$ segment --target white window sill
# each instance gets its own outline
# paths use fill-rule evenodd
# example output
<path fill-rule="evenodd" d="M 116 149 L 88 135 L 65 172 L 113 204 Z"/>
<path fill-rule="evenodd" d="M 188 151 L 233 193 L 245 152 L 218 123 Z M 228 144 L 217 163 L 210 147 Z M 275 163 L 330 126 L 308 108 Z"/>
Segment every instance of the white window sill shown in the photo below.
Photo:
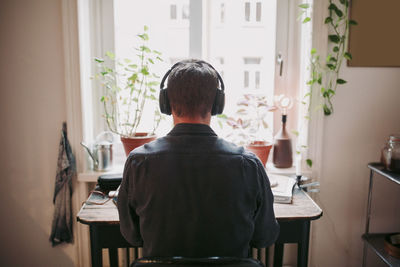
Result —
<path fill-rule="evenodd" d="M 87 182 L 85 183 L 92 182 L 97 182 L 97 180 L 100 175 L 107 174 L 115 174 L 122 173 L 123 171 L 124 165 L 115 165 L 112 170 L 103 172 L 99 171 L 89 170 L 79 173 L 77 178 L 78 182 Z"/>
<path fill-rule="evenodd" d="M 104 172 L 101 172 L 92 170 L 88 170 L 84 172 L 78 174 L 78 182 L 87 182 L 85 183 L 93 182 L 97 182 L 97 180 L 100 175 L 107 174 L 113 174 L 122 173 L 123 171 L 124 165 L 122 164 L 123 165 L 118 165 L 114 166 L 112 170 Z M 296 168 L 294 166 L 290 168 L 275 168 L 271 162 L 267 162 L 266 170 L 267 174 L 273 174 L 286 175 L 290 176 L 291 175 L 295 175 Z M 311 171 L 303 171 L 303 175 L 308 176 L 311 174 Z"/>

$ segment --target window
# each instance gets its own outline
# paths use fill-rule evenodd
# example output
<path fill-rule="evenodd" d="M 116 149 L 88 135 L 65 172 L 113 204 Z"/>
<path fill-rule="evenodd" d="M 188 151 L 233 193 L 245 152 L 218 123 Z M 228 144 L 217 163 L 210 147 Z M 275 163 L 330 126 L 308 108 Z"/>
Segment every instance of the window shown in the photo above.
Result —
<path fill-rule="evenodd" d="M 260 23 L 262 20 L 262 2 L 260 1 L 245 1 L 244 4 L 244 21 L 247 23 L 255 23 L 253 22 Z"/>
<path fill-rule="evenodd" d="M 189 7 L 186 3 L 186 5 L 183 5 L 182 8 L 182 19 L 186 20 L 189 19 Z"/>
<path fill-rule="evenodd" d="M 170 19 L 172 20 L 176 20 L 177 18 L 177 8 L 176 4 L 172 4 L 174 5 L 170 5 Z"/>
<path fill-rule="evenodd" d="M 224 23 L 225 21 L 225 3 L 220 3 L 220 23 Z"/>
<path fill-rule="evenodd" d="M 189 20 L 189 2 L 187 1 L 178 0 L 174 1 L 167 1 L 165 2 L 170 2 L 169 7 L 170 13 L 169 17 L 170 21 L 174 21 L 179 23 L 181 21 Z M 136 8 L 141 8 L 146 5 L 143 3 L 138 4 L 137 1 L 131 1 L 135 4 Z M 157 5 L 152 5 L 152 8 L 157 7 L 155 6 Z M 153 0 L 148 2 L 153 2 L 153 4 L 155 4 Z M 116 3 L 116 5 L 120 5 L 120 3 Z"/>
<path fill-rule="evenodd" d="M 245 93 L 265 94 L 272 101 L 275 93 L 285 93 L 292 88 L 287 81 L 288 73 L 287 69 L 290 64 L 287 60 L 289 45 L 289 26 L 294 20 L 289 19 L 289 0 L 270 0 L 266 1 L 254 0 L 237 1 L 195 0 L 120 0 L 116 1 L 100 0 L 81 0 L 80 9 L 84 11 L 80 17 L 80 28 L 83 41 L 89 43 L 86 56 L 81 60 L 86 61 L 86 65 L 91 64 L 94 57 L 104 55 L 105 51 L 114 50 L 117 58 L 134 57 L 135 35 L 143 30 L 143 25 L 149 25 L 150 47 L 161 51 L 164 62 L 156 66 L 155 72 L 161 77 L 176 62 L 189 57 L 201 58 L 211 63 L 219 72 L 224 80 L 226 91 L 226 105 L 224 113 L 234 113 L 237 109 L 236 104 L 238 99 Z M 102 108 L 98 100 L 98 95 L 91 93 L 84 93 L 86 98 L 84 110 L 88 111 L 85 115 L 89 122 L 91 117 L 94 124 L 91 134 L 85 136 L 92 139 L 101 129 L 105 129 L 105 125 L 101 121 Z M 282 53 L 285 62 L 283 75 L 278 77 L 276 58 L 278 52 Z M 171 121 L 166 121 L 158 133 L 162 135 L 169 131 L 171 127 Z M 90 77 L 94 67 L 90 65 L 82 77 Z M 272 114 L 269 119 L 269 124 L 276 128 L 279 124 L 279 119 L 275 125 Z M 96 84 L 88 81 L 86 90 L 91 91 Z M 86 34 L 81 21 L 86 22 Z M 295 95 L 297 91 L 291 91 Z"/>
<path fill-rule="evenodd" d="M 244 89 L 249 92 L 248 93 L 252 90 L 256 90 L 261 88 L 261 63 L 261 58 L 257 57 L 249 58 L 251 57 L 247 57 L 245 58 L 244 59 Z M 256 93 L 258 92 L 253 92 Z"/>
<path fill-rule="evenodd" d="M 220 75 L 223 80 L 224 78 L 224 61 L 225 63 L 224 57 L 218 57 L 215 59 L 214 68 L 216 69 Z"/>

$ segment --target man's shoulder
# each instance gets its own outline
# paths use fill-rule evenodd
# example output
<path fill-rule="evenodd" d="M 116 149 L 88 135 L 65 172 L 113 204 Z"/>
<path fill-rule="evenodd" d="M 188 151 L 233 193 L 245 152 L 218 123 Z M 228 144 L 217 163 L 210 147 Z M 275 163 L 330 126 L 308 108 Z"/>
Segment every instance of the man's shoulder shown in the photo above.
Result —
<path fill-rule="evenodd" d="M 165 137 L 160 137 L 162 138 L 157 138 L 157 139 L 138 147 L 131 151 L 129 155 L 130 157 L 135 156 L 144 156 L 161 152 L 161 151 L 168 150 L 168 143 L 164 141 Z"/>
<path fill-rule="evenodd" d="M 130 153 L 130 157 L 137 156 L 137 157 L 163 154 L 172 153 L 202 153 L 232 155 L 241 156 L 246 159 L 253 161 L 257 159 L 256 155 L 251 152 L 247 150 L 242 146 L 237 146 L 237 145 L 222 138 L 216 137 L 212 137 L 208 138 L 196 140 L 195 142 L 188 144 L 186 140 L 179 138 L 169 136 L 165 136 L 157 139 L 153 141 L 136 148 Z"/>

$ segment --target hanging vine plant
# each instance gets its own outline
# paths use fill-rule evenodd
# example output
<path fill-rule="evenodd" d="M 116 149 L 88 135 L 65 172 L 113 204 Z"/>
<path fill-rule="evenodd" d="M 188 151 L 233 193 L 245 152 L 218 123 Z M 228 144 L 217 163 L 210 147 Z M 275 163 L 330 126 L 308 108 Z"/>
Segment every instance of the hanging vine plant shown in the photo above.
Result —
<path fill-rule="evenodd" d="M 311 76 L 307 83 L 309 87 L 309 92 L 304 96 L 311 98 L 313 90 L 319 90 L 324 102 L 318 107 L 323 109 L 324 114 L 328 116 L 332 114 L 334 109 L 332 102 L 332 98 L 336 93 L 338 85 L 345 84 L 347 81 L 339 77 L 341 67 L 345 59 L 352 60 L 352 56 L 347 50 L 348 46 L 349 28 L 354 25 L 357 25 L 357 22 L 349 18 L 349 0 L 340 0 L 336 4 L 333 0 L 329 0 L 329 4 L 328 8 L 329 12 L 329 16 L 325 18 L 324 22 L 328 27 L 329 52 L 325 60 L 321 60 L 320 56 L 314 47 L 311 51 L 311 55 L 310 70 Z M 298 6 L 302 9 L 301 15 L 306 15 L 302 22 L 304 23 L 311 21 L 310 16 L 307 16 L 310 5 L 306 3 Z"/>
<path fill-rule="evenodd" d="M 308 112 L 311 113 L 311 100 L 314 90 L 318 90 L 322 99 L 321 103 L 317 108 L 323 110 L 324 115 L 328 116 L 332 114 L 334 109 L 332 101 L 333 96 L 336 95 L 337 87 L 348 82 L 339 77 L 340 70 L 344 60 L 352 60 L 352 56 L 348 51 L 348 46 L 349 30 L 351 26 L 357 25 L 357 22 L 349 18 L 349 0 L 339 0 L 337 1 L 329 0 L 328 10 L 329 14 L 323 22 L 328 28 L 328 45 L 329 49 L 328 54 L 323 60 L 315 47 L 310 50 L 310 78 L 307 82 L 309 89 L 303 98 L 309 98 L 309 101 L 303 101 L 302 103 L 308 106 Z M 304 3 L 299 5 L 301 12 L 299 16 L 302 19 L 302 23 L 307 23 L 311 21 L 311 7 L 309 3 Z M 311 169 L 313 162 L 309 157 L 306 162 Z M 310 120 L 310 113 L 304 118 Z"/>

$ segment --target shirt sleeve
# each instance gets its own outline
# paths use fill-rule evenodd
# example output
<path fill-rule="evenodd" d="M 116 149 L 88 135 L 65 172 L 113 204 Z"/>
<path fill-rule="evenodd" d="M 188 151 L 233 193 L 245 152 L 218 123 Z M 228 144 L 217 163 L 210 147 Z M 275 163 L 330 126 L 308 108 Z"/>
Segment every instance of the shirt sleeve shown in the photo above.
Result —
<path fill-rule="evenodd" d="M 127 160 L 124 168 L 123 177 L 119 191 L 118 196 L 117 205 L 119 214 L 120 226 L 120 231 L 123 236 L 131 245 L 136 246 L 143 246 L 143 241 L 140 232 L 140 227 L 139 216 L 136 214 L 131 195 L 133 190 L 133 181 L 136 171 L 136 162 L 133 156 L 129 156 Z"/>
<path fill-rule="evenodd" d="M 273 206 L 273 195 L 271 190 L 270 183 L 264 168 L 261 162 L 257 158 L 257 172 L 260 186 L 258 198 L 258 207 L 255 214 L 255 226 L 253 236 L 250 245 L 256 248 L 269 247 L 275 242 L 279 235 L 280 227 L 275 217 Z"/>

